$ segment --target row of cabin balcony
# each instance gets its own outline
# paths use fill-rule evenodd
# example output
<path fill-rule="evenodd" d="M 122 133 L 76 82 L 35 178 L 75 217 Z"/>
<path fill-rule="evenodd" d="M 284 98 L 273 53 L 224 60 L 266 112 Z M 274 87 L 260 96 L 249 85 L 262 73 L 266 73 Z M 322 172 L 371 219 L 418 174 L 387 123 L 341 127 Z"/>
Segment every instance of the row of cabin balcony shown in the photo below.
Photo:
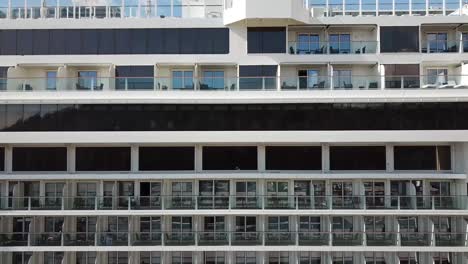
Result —
<path fill-rule="evenodd" d="M 293 65 L 289 64 L 262 66 L 225 65 L 163 66 L 116 66 L 112 65 L 104 66 L 94 65 L 49 67 L 33 66 L 0 67 L 0 91 L 18 92 L 23 91 L 253 91 L 328 90 L 360 90 L 403 89 L 439 89 L 468 88 L 468 64 L 425 64 L 386 65 L 372 64 L 315 64 Z M 137 69 L 138 75 L 125 76 L 129 69 Z"/>
<path fill-rule="evenodd" d="M 285 179 L 279 180 L 187 180 L 121 181 L 97 180 L 61 181 L 44 180 L 26 181 L 10 181 L 0 182 L 0 210 L 136 210 L 135 214 L 139 210 L 202 210 L 206 209 L 227 210 L 272 210 L 389 210 L 466 210 L 468 206 L 468 198 L 465 194 L 467 185 L 463 182 L 444 179 L 422 180 L 292 180 Z"/>
<path fill-rule="evenodd" d="M 90 251 L 67 251 L 31 252 L 8 252 L 0 253 L 0 260 L 6 264 L 50 264 L 54 263 L 69 264 L 92 264 L 96 263 L 111 264 L 221 264 L 227 263 L 231 264 L 363 264 L 409 264 L 422 263 L 445 264 L 465 264 L 468 259 L 468 254 L 451 252 L 417 252 L 410 250 L 403 252 L 383 252 L 335 251 L 279 251 L 275 250 L 267 251 L 228 251 L 206 251 L 202 252 L 194 251 L 109 251 L 102 252 Z"/>
<path fill-rule="evenodd" d="M 59 0 L 30 0 L 22 1 L 10 0 L 0 7 L 0 18 L 15 19 L 95 19 L 128 18 L 163 18 L 167 17 L 190 18 L 220 18 L 224 16 L 229 17 L 224 23 L 230 23 L 255 17 L 264 18 L 292 18 L 305 23 L 309 17 L 334 16 L 373 16 L 386 15 L 401 16 L 410 15 L 415 16 L 434 15 L 455 16 L 468 15 L 468 8 L 463 0 L 451 1 L 416 1 L 398 2 L 394 0 L 378 1 L 350 1 L 289 0 L 286 7 L 292 8 L 294 12 L 278 12 L 265 13 L 257 11 L 256 16 L 246 15 L 238 18 L 239 14 L 245 13 L 247 10 L 251 11 L 257 6 L 250 3 L 245 4 L 245 0 L 206 0 L 202 1 L 182 0 L 169 0 L 161 1 L 151 0 L 144 2 L 133 0 L 98 2 L 86 2 Z"/>
<path fill-rule="evenodd" d="M 363 216 L 316 216 L 312 215 L 298 216 L 280 216 L 276 215 L 256 216 L 206 216 L 201 216 L 65 216 L 3 217 L 0 223 L 2 227 L 0 247 L 39 247 L 130 246 L 311 246 L 344 246 L 403 247 L 398 250 L 403 252 L 405 247 L 464 247 L 468 245 L 467 234 L 468 218 L 456 216 Z"/>

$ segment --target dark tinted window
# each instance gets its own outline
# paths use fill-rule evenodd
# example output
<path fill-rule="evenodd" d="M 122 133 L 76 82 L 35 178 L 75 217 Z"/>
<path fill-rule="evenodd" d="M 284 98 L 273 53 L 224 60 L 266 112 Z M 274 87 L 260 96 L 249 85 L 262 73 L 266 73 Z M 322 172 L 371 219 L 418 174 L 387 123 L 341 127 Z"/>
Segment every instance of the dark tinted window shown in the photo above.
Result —
<path fill-rule="evenodd" d="M 394 166 L 396 170 L 451 170 L 451 153 L 450 146 L 394 146 Z"/>
<path fill-rule="evenodd" d="M 174 131 L 245 130 L 249 131 L 270 130 L 310 130 L 314 131 L 327 130 L 468 130 L 468 103 L 463 102 L 433 103 L 426 103 L 351 103 L 345 104 L 337 103 L 246 105 L 241 104 L 193 105 L 118 104 L 92 105 L 94 104 L 74 105 L 30 105 L 25 109 L 22 105 L 11 104 L 0 106 L 0 125 L 6 125 L 1 131 Z"/>
<path fill-rule="evenodd" d="M 266 148 L 266 169 L 269 170 L 322 170 L 322 163 L 321 146 L 271 146 Z"/>
<path fill-rule="evenodd" d="M 0 171 L 4 171 L 5 169 L 5 150 L 2 146 L 2 148 L 0 148 Z"/>
<path fill-rule="evenodd" d="M 419 52 L 419 29 L 416 25 L 416 27 L 401 26 L 403 27 L 380 27 L 380 38 L 381 52 Z"/>
<path fill-rule="evenodd" d="M 285 53 L 286 45 L 286 32 L 285 28 L 281 27 L 263 27 L 259 28 L 248 28 L 248 53 Z"/>
<path fill-rule="evenodd" d="M 385 146 L 330 146 L 330 169 L 333 170 L 386 170 L 386 150 Z"/>
<path fill-rule="evenodd" d="M 139 147 L 139 169 L 143 171 L 173 171 L 194 170 L 194 147 Z"/>
<path fill-rule="evenodd" d="M 166 28 L 162 29 L 78 29 L 0 30 L 0 55 L 42 55 L 49 54 L 53 55 L 70 54 L 225 54 L 229 53 L 229 29 L 225 28 Z"/>
<path fill-rule="evenodd" d="M 131 153 L 130 148 L 126 147 L 77 147 L 76 150 L 76 171 L 130 171 Z"/>
<path fill-rule="evenodd" d="M 257 170 L 257 147 L 254 146 L 250 147 L 203 147 L 203 169 L 206 170 Z"/>
<path fill-rule="evenodd" d="M 64 147 L 14 147 L 13 150 L 13 171 L 67 171 L 67 149 Z"/>
<path fill-rule="evenodd" d="M 154 75 L 154 66 L 116 66 L 116 77 L 153 77 Z"/>

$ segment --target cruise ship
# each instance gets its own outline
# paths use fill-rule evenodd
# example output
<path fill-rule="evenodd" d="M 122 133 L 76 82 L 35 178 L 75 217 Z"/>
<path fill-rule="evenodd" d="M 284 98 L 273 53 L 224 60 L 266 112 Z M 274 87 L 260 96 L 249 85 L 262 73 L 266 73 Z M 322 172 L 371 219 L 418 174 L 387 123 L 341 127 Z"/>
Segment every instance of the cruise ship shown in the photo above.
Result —
<path fill-rule="evenodd" d="M 0 0 L 0 264 L 468 264 L 468 0 Z"/>

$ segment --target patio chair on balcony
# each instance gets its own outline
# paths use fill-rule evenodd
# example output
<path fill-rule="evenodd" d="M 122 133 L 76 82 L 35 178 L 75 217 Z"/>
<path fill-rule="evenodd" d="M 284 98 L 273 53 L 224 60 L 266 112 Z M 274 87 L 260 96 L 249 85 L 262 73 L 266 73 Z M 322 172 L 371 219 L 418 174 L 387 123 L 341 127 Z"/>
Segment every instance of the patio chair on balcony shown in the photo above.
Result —
<path fill-rule="evenodd" d="M 295 52 L 294 47 L 290 46 L 292 47 L 289 47 L 289 50 L 290 54 L 295 54 Z"/>
<path fill-rule="evenodd" d="M 456 82 L 454 81 L 447 81 L 447 82 L 443 84 L 440 86 L 438 87 L 441 88 L 455 88 L 456 84 Z"/>
<path fill-rule="evenodd" d="M 349 83 L 343 82 L 343 88 L 348 89 L 352 89 L 353 88 L 353 84 Z"/>
<path fill-rule="evenodd" d="M 368 88 L 370 89 L 374 89 L 378 88 L 378 83 L 376 82 L 370 82 Z"/>
<path fill-rule="evenodd" d="M 325 81 L 322 81 L 318 83 L 313 85 L 313 88 L 325 88 Z"/>

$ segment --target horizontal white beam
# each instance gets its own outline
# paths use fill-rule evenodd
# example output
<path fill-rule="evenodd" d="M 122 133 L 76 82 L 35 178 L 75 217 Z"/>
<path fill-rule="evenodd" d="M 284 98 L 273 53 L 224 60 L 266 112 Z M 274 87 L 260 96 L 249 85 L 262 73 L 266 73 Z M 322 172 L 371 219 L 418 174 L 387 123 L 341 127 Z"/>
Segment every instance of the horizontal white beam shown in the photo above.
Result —
<path fill-rule="evenodd" d="M 299 91 L 101 91 L 75 92 L 71 91 L 13 92 L 0 92 L 0 104 L 58 104 L 101 103 L 106 104 L 110 103 L 167 104 L 225 104 L 260 103 L 276 104 L 293 103 L 361 103 L 410 102 L 468 102 L 468 89 L 445 89 L 383 90 L 378 90 L 367 90 Z"/>
<path fill-rule="evenodd" d="M 190 179 L 261 179 L 296 179 L 319 180 L 327 179 L 331 180 L 336 179 L 399 179 L 408 180 L 427 179 L 462 180 L 467 179 L 467 175 L 462 173 L 445 173 L 429 172 L 425 173 L 419 172 L 362 172 L 338 173 L 328 172 L 326 173 L 318 172 L 243 172 L 236 171 L 236 172 L 144 172 L 137 173 L 133 172 L 114 173 L 102 172 L 78 173 L 16 173 L 0 174 L 0 176 L 12 180 L 35 180 L 39 179 L 46 180 L 97 180 L 95 179 L 104 180 L 165 180 L 169 179 L 173 180 Z"/>
<path fill-rule="evenodd" d="M 375 143 L 383 144 L 392 142 L 399 143 L 413 143 L 468 142 L 468 130 L 412 130 L 378 131 L 364 130 L 362 131 L 156 131 L 134 132 L 118 132 L 114 131 L 102 132 L 0 132 L 0 144 L 92 144 L 96 145 L 109 144 L 121 144 L 125 145 L 136 144 L 156 145 L 160 144 L 175 145 L 194 144 L 221 145 L 225 146 L 234 145 L 255 145 L 259 144 L 284 145 L 301 145 L 305 144 L 334 143 L 368 144 Z"/>
<path fill-rule="evenodd" d="M 32 251 L 36 252 L 59 251 L 65 251 L 69 252 L 80 251 L 167 251 L 165 252 L 172 251 L 303 251 L 326 252 L 412 252 L 468 252 L 468 247 L 461 246 L 459 247 L 446 247 L 422 246 L 418 247 L 408 246 L 351 246 L 250 246 L 209 246 L 81 246 L 48 246 L 14 247 L 0 247 L 0 252 L 19 252 Z"/>
<path fill-rule="evenodd" d="M 271 210 L 253 209 L 237 210 L 233 209 L 229 210 L 217 210 L 213 209 L 207 210 L 195 209 L 197 210 L 62 210 L 34 210 L 30 211 L 24 210 L 12 210 L 0 211 L 0 216 L 49 216 L 53 215 L 70 216 L 81 216 L 83 215 L 96 216 L 162 216 L 166 215 L 173 216 L 226 216 L 247 215 L 251 216 L 268 215 L 282 216 L 299 215 L 311 215 L 332 216 L 330 215 L 347 216 L 371 215 L 373 216 L 412 216 L 416 215 L 421 216 L 468 216 L 468 210 L 417 210 L 413 209 L 409 210 L 343 210 L 339 209 L 309 210 Z"/>

